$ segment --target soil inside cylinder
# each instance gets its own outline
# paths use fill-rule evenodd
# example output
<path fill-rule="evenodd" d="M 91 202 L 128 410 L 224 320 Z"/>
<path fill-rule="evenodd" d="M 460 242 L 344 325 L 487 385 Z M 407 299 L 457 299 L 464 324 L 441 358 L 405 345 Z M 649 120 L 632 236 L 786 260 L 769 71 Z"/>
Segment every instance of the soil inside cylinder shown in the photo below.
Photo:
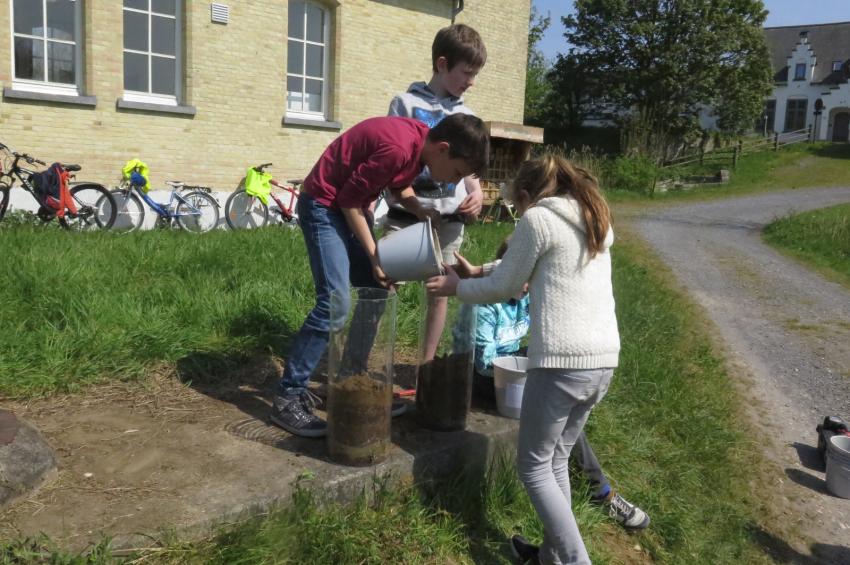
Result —
<path fill-rule="evenodd" d="M 420 424 L 430 429 L 441 431 L 455 431 L 465 429 L 467 417 L 470 408 L 472 387 L 471 353 L 467 352 L 437 357 L 419 367 L 417 377 L 416 401 L 417 413 Z"/>
<path fill-rule="evenodd" d="M 373 465 L 383 461 L 388 456 L 390 448 L 390 439 L 392 387 L 384 378 L 374 378 L 365 373 L 362 373 L 331 384 L 329 388 L 327 418 L 328 416 L 328 447 L 331 458 L 339 463 L 355 466 Z"/>

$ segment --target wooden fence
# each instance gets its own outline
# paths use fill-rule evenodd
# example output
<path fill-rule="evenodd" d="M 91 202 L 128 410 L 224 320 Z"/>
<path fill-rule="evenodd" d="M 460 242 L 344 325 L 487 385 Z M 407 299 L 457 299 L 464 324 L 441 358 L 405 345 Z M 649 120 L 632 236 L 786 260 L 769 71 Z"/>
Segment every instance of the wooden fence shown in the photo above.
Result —
<path fill-rule="evenodd" d="M 812 126 L 803 129 L 790 132 L 776 133 L 772 136 L 745 140 L 740 140 L 734 145 L 706 152 L 701 150 L 697 152 L 681 156 L 663 163 L 658 169 L 664 169 L 696 163 L 721 165 L 728 163 L 732 168 L 736 167 L 739 160 L 743 155 L 768 150 L 777 150 L 781 147 L 798 143 L 814 141 Z"/>

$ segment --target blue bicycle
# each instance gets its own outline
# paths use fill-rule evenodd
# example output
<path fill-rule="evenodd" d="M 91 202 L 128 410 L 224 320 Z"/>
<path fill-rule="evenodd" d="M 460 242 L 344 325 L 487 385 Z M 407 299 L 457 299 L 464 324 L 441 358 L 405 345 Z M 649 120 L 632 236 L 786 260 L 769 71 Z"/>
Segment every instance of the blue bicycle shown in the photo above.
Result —
<path fill-rule="evenodd" d="M 147 193 L 143 184 L 134 183 L 130 180 L 123 180 L 117 189 L 111 191 L 116 203 L 117 215 L 112 230 L 126 233 L 138 230 L 144 224 L 145 212 L 144 201 L 158 216 L 158 226 L 171 227 L 175 222 L 180 229 L 195 233 L 207 232 L 217 227 L 219 222 L 219 203 L 211 196 L 209 187 L 187 185 L 180 181 L 166 181 L 172 189 L 168 203 L 157 203 Z M 182 191 L 189 191 L 183 195 Z"/>

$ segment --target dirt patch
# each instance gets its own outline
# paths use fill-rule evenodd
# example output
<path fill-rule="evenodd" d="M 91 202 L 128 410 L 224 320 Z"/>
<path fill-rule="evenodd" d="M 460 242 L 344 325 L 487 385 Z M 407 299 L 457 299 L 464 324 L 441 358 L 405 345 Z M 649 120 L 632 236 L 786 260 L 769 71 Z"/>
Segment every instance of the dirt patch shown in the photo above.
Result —
<path fill-rule="evenodd" d="M 386 459 L 390 449 L 390 430 L 392 394 L 392 386 L 378 378 L 374 378 L 367 374 L 359 374 L 330 385 L 328 400 L 328 447 L 331 458 L 340 463 L 355 466 L 373 465 Z"/>
<path fill-rule="evenodd" d="M 430 429 L 441 431 L 465 430 L 467 416 L 470 407 L 472 387 L 471 353 L 460 353 L 437 358 L 420 366 L 418 370 L 416 401 L 418 418 L 421 424 Z"/>
<path fill-rule="evenodd" d="M 266 355 L 233 364 L 232 371 L 220 373 L 215 383 L 200 385 L 180 382 L 177 369 L 161 367 L 144 383 L 119 383 L 93 387 L 84 393 L 24 401 L 0 401 L 0 405 L 35 424 L 56 452 L 59 468 L 58 479 L 0 515 L 0 539 L 45 532 L 68 547 L 83 547 L 103 533 L 119 535 L 151 530 L 151 524 L 180 526 L 202 520 L 204 510 L 185 503 L 200 491 L 236 480 L 246 457 L 254 457 L 257 465 L 274 462 L 274 452 L 262 452 L 261 442 L 244 441 L 228 431 L 228 427 L 246 421 L 246 410 L 260 429 L 271 429 L 265 422 L 273 389 L 281 370 L 279 361 Z M 215 461 L 215 473 L 209 469 Z"/>

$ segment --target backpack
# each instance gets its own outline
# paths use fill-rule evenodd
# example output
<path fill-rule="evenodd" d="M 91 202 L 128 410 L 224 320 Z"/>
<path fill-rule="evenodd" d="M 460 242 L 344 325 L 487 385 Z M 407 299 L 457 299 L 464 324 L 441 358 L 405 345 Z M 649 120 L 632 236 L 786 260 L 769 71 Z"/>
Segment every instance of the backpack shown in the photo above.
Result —
<path fill-rule="evenodd" d="M 54 210 L 59 210 L 61 207 L 61 193 L 63 186 L 67 186 L 69 174 L 59 163 L 54 163 L 44 171 L 39 173 L 34 173 L 29 177 L 35 190 L 35 196 L 37 200 L 43 207 Z"/>

